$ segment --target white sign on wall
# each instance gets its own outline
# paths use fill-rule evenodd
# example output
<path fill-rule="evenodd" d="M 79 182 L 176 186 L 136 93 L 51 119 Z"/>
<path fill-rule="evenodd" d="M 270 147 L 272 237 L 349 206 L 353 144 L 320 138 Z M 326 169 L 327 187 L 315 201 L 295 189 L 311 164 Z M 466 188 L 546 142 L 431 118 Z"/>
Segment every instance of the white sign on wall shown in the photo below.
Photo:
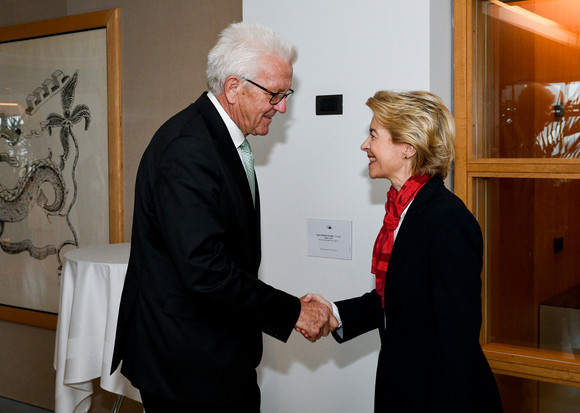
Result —
<path fill-rule="evenodd" d="M 308 245 L 308 256 L 349 260 L 352 259 L 352 221 L 325 220 L 319 219 L 307 219 Z"/>

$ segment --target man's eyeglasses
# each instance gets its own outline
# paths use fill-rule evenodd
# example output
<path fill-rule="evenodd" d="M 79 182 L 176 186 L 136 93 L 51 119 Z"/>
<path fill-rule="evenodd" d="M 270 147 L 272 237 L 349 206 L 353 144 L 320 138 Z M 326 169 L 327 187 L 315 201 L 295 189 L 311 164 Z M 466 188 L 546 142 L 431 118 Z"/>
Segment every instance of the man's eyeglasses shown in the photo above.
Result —
<path fill-rule="evenodd" d="M 292 89 L 288 89 L 288 91 L 284 93 L 282 92 L 278 92 L 278 93 L 270 91 L 270 90 L 258 84 L 251 80 L 244 77 L 240 76 L 240 78 L 252 84 L 266 92 L 271 96 L 269 103 L 272 105 L 276 105 L 282 101 L 284 99 L 288 100 L 290 97 L 294 92 Z"/>

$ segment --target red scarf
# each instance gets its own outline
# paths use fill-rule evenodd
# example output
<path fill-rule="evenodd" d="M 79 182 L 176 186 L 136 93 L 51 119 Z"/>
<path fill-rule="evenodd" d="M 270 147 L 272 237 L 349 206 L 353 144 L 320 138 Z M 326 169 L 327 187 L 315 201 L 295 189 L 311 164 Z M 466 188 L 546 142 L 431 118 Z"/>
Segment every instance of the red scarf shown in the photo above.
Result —
<path fill-rule="evenodd" d="M 430 178 L 428 175 L 415 175 L 408 179 L 404 184 L 398 193 L 392 185 L 387 194 L 387 201 L 385 205 L 386 214 L 383 221 L 383 225 L 374 244 L 371 271 L 376 277 L 376 290 L 382 299 L 382 306 L 384 309 L 385 301 L 385 282 L 388 265 L 394 242 L 394 231 L 398 225 L 402 214 L 405 209 L 414 198 L 417 193 Z"/>

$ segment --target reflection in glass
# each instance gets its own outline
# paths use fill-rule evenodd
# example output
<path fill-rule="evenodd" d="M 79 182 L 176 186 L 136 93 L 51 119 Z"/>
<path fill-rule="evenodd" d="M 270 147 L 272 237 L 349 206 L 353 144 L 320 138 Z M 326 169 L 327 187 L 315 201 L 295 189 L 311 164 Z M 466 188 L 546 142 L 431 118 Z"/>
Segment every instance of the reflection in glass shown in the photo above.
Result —
<path fill-rule="evenodd" d="M 494 0 L 478 2 L 481 6 L 478 24 L 483 25 L 478 30 L 478 44 L 484 45 L 484 52 L 477 57 L 485 63 L 477 66 L 485 70 L 477 75 L 484 80 L 485 87 L 478 92 L 486 97 L 477 101 L 486 103 L 476 111 L 481 115 L 476 140 L 476 157 L 497 158 L 580 158 L 580 23 L 580 0 L 528 1 L 503 2 Z"/>

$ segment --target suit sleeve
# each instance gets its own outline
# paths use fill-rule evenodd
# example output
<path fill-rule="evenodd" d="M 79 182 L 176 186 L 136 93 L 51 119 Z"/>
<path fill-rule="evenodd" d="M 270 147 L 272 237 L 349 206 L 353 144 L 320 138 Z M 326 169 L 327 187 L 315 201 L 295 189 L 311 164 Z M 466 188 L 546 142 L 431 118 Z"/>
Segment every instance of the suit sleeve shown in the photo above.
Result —
<path fill-rule="evenodd" d="M 255 325 L 267 333 L 283 341 L 287 340 L 300 313 L 300 303 L 299 299 L 265 284 L 257 278 L 257 274 L 250 274 L 248 269 L 244 270 L 231 259 L 232 254 L 238 253 L 224 240 L 232 234 L 232 225 L 239 231 L 240 237 L 255 230 L 233 205 L 224 213 L 225 170 L 219 168 L 220 163 L 215 150 L 207 140 L 183 137 L 174 140 L 165 149 L 159 160 L 158 171 L 154 184 L 154 202 L 159 224 L 179 276 L 186 289 L 187 305 L 181 305 L 202 321 L 236 322 Z"/>

